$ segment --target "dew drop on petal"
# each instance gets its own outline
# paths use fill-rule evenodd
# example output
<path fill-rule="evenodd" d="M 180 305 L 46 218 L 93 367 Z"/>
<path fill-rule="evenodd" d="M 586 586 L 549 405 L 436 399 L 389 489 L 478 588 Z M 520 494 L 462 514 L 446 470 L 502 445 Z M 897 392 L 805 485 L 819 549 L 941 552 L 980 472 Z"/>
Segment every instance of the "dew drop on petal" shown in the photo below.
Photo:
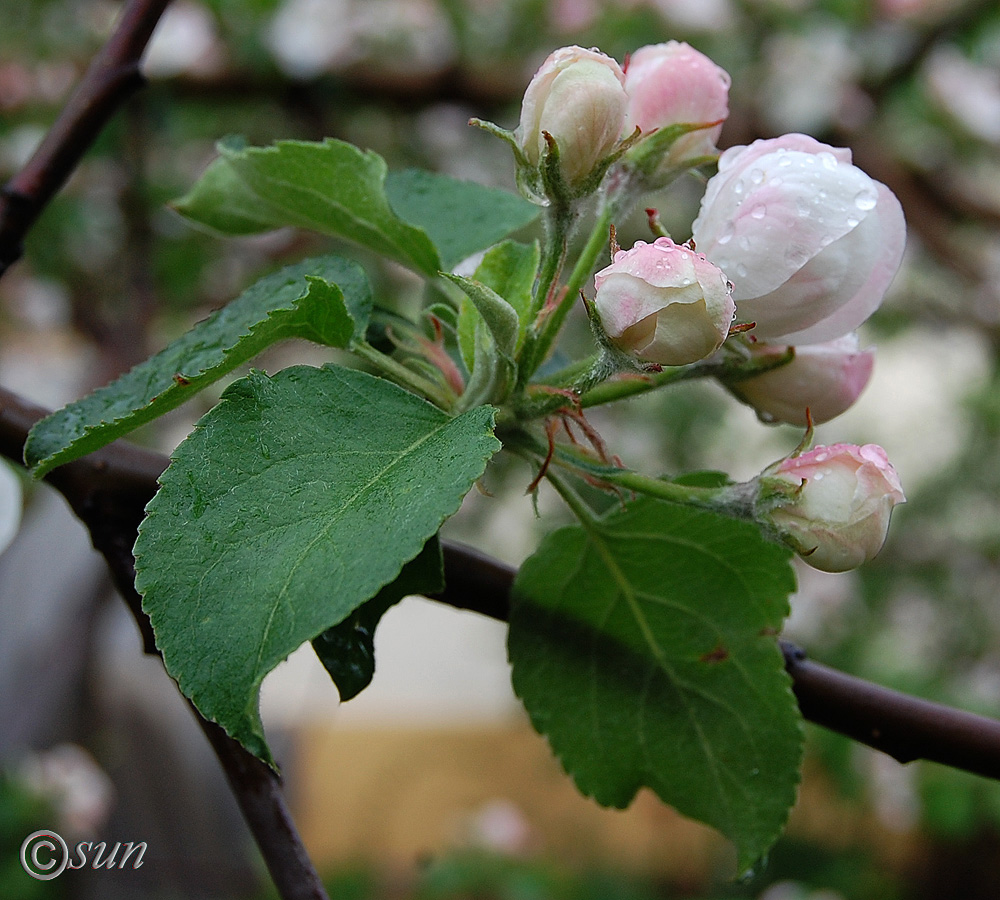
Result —
<path fill-rule="evenodd" d="M 736 272 L 739 277 L 746 277 L 747 273 L 747 268 L 743 263 L 739 263 L 736 267 Z"/>
<path fill-rule="evenodd" d="M 764 218 L 766 214 L 766 208 L 764 204 L 758 204 L 752 208 L 750 215 L 752 219 L 760 220 Z"/>
<path fill-rule="evenodd" d="M 846 220 L 846 224 L 847 224 L 849 228 L 854 228 L 858 226 L 859 220 L 855 217 L 851 216 Z"/>
<path fill-rule="evenodd" d="M 717 243 L 721 245 L 725 245 L 731 240 L 734 235 L 735 229 L 735 224 L 731 220 L 726 222 L 722 230 L 717 238 Z"/>
<path fill-rule="evenodd" d="M 762 183 L 764 179 L 764 172 L 759 168 L 753 168 L 749 175 L 751 181 L 754 185 L 758 185 Z"/>
<path fill-rule="evenodd" d="M 855 205 L 859 210 L 868 211 L 873 210 L 877 203 L 877 192 L 872 189 L 864 189 L 857 194 L 854 199 Z"/>
<path fill-rule="evenodd" d="M 738 244 L 740 248 L 745 251 L 750 250 L 750 238 L 746 235 L 741 235 L 738 240 Z"/>
<path fill-rule="evenodd" d="M 828 152 L 822 152 L 817 155 L 819 160 L 820 160 L 825 168 L 832 170 L 837 169 L 837 161 L 833 154 Z"/>

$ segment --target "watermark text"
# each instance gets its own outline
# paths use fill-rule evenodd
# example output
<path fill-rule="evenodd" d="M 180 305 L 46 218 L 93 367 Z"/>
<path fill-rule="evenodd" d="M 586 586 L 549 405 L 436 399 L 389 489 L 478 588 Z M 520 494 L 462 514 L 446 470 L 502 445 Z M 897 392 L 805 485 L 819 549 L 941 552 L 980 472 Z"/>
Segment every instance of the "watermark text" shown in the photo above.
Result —
<path fill-rule="evenodd" d="M 20 856 L 22 866 L 27 874 L 39 880 L 51 880 L 59 876 L 67 869 L 82 869 L 89 865 L 94 869 L 125 869 L 129 862 L 134 870 L 142 865 L 147 846 L 146 842 L 117 842 L 111 847 L 107 842 L 80 841 L 71 849 L 59 834 L 50 830 L 39 830 L 29 835 L 21 845 Z"/>

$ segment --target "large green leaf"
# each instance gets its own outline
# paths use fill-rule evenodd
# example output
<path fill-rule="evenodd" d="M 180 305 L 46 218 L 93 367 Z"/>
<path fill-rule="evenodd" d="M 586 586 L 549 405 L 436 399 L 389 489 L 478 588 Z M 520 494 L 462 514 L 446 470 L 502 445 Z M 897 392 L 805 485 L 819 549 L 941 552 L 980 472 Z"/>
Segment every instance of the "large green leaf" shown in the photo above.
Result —
<path fill-rule="evenodd" d="M 218 143 L 220 155 L 190 192 L 173 204 L 183 215 L 225 233 L 243 234 L 285 226 L 297 226 L 336 236 L 377 251 L 431 277 L 441 268 L 439 256 L 426 232 L 403 221 L 391 208 L 385 194 L 386 162 L 377 154 L 331 138 L 322 142 L 280 141 L 268 147 L 247 147 L 241 140 L 229 139 Z"/>
<path fill-rule="evenodd" d="M 492 434 L 494 409 L 482 406 L 455 419 L 391 383 L 357 371 L 330 366 L 321 368 L 293 367 L 270 377 L 256 371 L 227 388 L 220 402 L 176 450 L 142 524 L 135 548 L 137 579 L 167 669 L 199 710 L 264 760 L 271 761 L 258 715 L 258 688 L 264 676 L 297 647 L 341 621 L 392 580 L 458 506 L 500 444 Z"/>
<path fill-rule="evenodd" d="M 787 550 L 765 541 L 754 525 L 645 498 L 589 526 L 569 526 L 550 535 L 521 569 L 515 584 L 509 636 L 514 686 L 531 716 L 581 790 L 606 806 L 626 807 L 640 787 L 647 786 L 682 813 L 716 827 L 736 843 L 741 869 L 754 865 L 780 834 L 795 798 L 801 754 L 801 721 L 775 635 L 787 611 L 787 596 L 795 586 Z"/>
<path fill-rule="evenodd" d="M 240 140 L 229 139 L 219 144 L 220 154 L 186 196 L 175 202 L 174 207 L 186 217 L 226 234 L 249 234 L 285 226 L 298 226 L 333 235 L 371 249 L 431 277 L 530 223 L 538 214 L 538 208 L 510 192 L 419 170 L 388 173 L 384 160 L 376 154 L 330 138 L 323 142 L 283 141 L 266 148 L 248 147 Z"/>
<path fill-rule="evenodd" d="M 258 281 L 235 300 L 200 323 L 151 358 L 139 364 L 117 380 L 51 414 L 34 426 L 26 441 L 25 460 L 39 477 L 54 467 L 89 453 L 172 409 L 279 340 L 296 337 L 335 347 L 345 347 L 364 334 L 372 304 L 367 276 L 357 264 L 333 255 L 291 265 Z"/>
<path fill-rule="evenodd" d="M 377 595 L 364 603 L 346 618 L 312 640 L 314 651 L 336 685 L 342 702 L 352 699 L 369 685 L 375 672 L 374 636 L 378 625 L 385 612 L 408 595 L 438 592 L 444 588 L 443 565 L 440 544 L 436 536 L 430 539 L 419 555 L 405 565 L 396 579 L 381 589 Z"/>
<path fill-rule="evenodd" d="M 540 207 L 511 192 L 422 170 L 411 169 L 388 174 L 385 186 L 389 201 L 396 213 L 407 222 L 424 230 L 438 249 L 443 269 L 449 270 L 474 253 L 489 247 L 535 220 L 540 212 Z"/>

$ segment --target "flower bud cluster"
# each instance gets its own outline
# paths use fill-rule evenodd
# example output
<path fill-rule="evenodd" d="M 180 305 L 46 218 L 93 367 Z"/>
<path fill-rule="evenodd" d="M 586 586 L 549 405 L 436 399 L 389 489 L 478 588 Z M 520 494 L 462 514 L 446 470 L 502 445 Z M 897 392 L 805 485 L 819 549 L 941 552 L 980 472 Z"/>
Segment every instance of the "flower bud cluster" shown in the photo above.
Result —
<path fill-rule="evenodd" d="M 853 404 L 871 378 L 875 351 L 861 348 L 856 330 L 878 308 L 901 262 L 905 240 L 904 212 L 892 192 L 853 164 L 851 152 L 797 133 L 727 149 L 718 159 L 718 172 L 708 180 L 690 242 L 681 246 L 666 236 L 615 252 L 612 263 L 597 273 L 592 311 L 603 332 L 604 345 L 652 366 L 686 366 L 717 354 L 738 321 L 742 336 L 733 350 L 716 357 L 724 384 L 763 419 L 807 426 L 834 418 Z M 728 112 L 729 75 L 688 45 L 673 42 L 640 48 L 625 67 L 596 50 L 568 47 L 551 54 L 530 83 L 515 134 L 522 184 L 534 188 L 535 200 L 565 204 L 601 187 L 601 209 L 623 212 L 640 191 L 663 186 L 677 173 L 710 160 Z M 792 455 L 752 481 L 754 516 L 817 568 L 835 572 L 854 568 L 874 556 L 884 543 L 892 507 L 905 500 L 896 473 L 881 446 L 836 444 Z M 621 360 L 610 350 L 605 357 L 618 366 Z"/>
<path fill-rule="evenodd" d="M 674 41 L 642 48 L 633 55 L 625 71 L 611 58 L 596 50 L 574 46 L 562 48 L 550 54 L 530 82 L 523 99 L 520 122 L 513 136 L 531 176 L 521 180 L 538 186 L 543 201 L 548 194 L 542 170 L 554 151 L 558 156 L 557 176 L 566 195 L 594 190 L 618 150 L 623 150 L 633 135 L 645 136 L 679 125 L 700 126 L 673 139 L 660 151 L 664 166 L 678 168 L 716 154 L 715 143 L 728 112 L 729 75 L 702 54 L 685 44 Z"/>

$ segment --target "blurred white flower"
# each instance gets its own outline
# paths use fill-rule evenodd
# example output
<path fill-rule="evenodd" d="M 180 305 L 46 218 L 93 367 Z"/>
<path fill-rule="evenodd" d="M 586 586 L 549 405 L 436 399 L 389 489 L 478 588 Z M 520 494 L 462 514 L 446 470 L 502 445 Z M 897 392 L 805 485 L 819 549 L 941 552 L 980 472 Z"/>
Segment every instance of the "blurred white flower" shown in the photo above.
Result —
<path fill-rule="evenodd" d="M 955 46 L 942 46 L 934 51 L 927 60 L 924 73 L 928 90 L 932 98 L 967 131 L 974 136 L 994 144 L 1000 144 L 1000 68 L 978 64 L 968 59 Z"/>
<path fill-rule="evenodd" d="M 850 34 L 845 28 L 823 25 L 801 34 L 784 33 L 768 40 L 765 51 L 768 69 L 763 85 L 764 113 L 770 124 L 778 131 L 797 131 L 816 133 L 837 120 L 846 100 L 850 86 L 859 69 L 859 63 L 850 45 Z"/>
<path fill-rule="evenodd" d="M 28 758 L 20 768 L 20 776 L 28 788 L 54 805 L 58 820 L 58 829 L 74 836 L 93 836 L 107 820 L 114 798 L 113 787 L 109 778 L 85 749 L 75 744 L 66 743 Z"/>
<path fill-rule="evenodd" d="M 200 5 L 182 0 L 167 8 L 156 29 L 144 56 L 142 68 L 147 77 L 164 78 L 186 73 L 197 75 L 207 75 L 217 71 L 223 62 L 223 51 L 216 34 L 214 21 L 208 11 Z"/>
<path fill-rule="evenodd" d="M 350 49 L 354 41 L 353 30 L 345 26 L 352 6 L 348 0 L 286 0 L 271 22 L 265 41 L 281 68 L 292 77 L 304 79 L 312 78 L 333 67 Z"/>
<path fill-rule="evenodd" d="M 21 483 L 20 479 L 11 466 L 5 462 L 0 462 L 0 552 L 6 549 L 16 535 L 21 523 L 23 500 Z"/>

